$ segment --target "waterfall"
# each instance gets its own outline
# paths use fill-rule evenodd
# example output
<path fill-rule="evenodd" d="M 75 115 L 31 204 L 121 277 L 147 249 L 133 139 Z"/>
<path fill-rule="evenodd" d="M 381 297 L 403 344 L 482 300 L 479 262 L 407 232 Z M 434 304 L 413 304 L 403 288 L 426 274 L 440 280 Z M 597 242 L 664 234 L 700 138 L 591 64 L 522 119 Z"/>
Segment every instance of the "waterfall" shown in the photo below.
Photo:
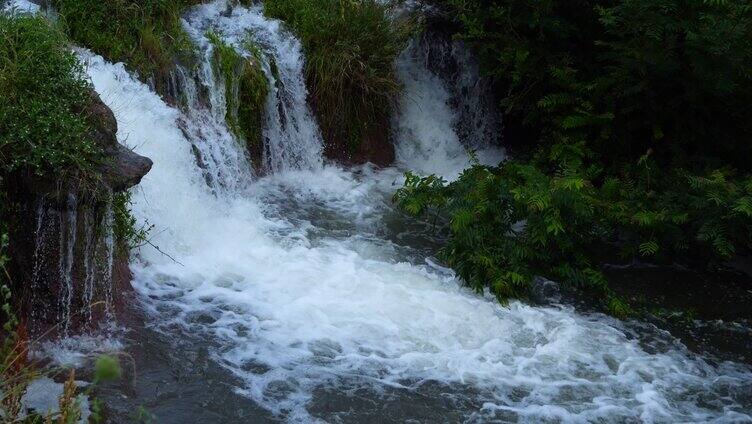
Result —
<path fill-rule="evenodd" d="M 114 300 L 113 295 L 113 272 L 115 249 L 114 220 L 114 213 L 112 193 L 108 199 L 103 220 L 100 228 L 102 231 L 101 237 L 104 248 L 99 250 L 104 252 L 104 258 L 102 267 L 99 273 L 102 277 L 101 280 L 103 283 L 104 289 L 105 311 L 108 318 L 113 319 L 113 304 Z"/>
<path fill-rule="evenodd" d="M 406 168 L 455 179 L 461 170 L 475 162 L 498 164 L 504 152 L 495 146 L 500 122 L 494 120 L 493 102 L 471 56 L 460 43 L 425 35 L 414 39 L 395 65 L 405 88 L 395 119 L 397 166 L 379 170 L 366 166 L 347 169 L 323 163 L 320 132 L 307 103 L 301 43 L 279 22 L 264 17 L 260 6 L 246 7 L 219 0 L 192 8 L 183 21 L 202 58 L 197 68 L 178 68 L 174 81 L 183 103 L 171 107 L 124 68 L 85 51 L 80 53 L 95 89 L 117 117 L 119 141 L 155 161 L 153 169 L 132 192 L 133 212 L 141 224 L 154 225 L 149 244 L 132 253 L 131 271 L 148 326 L 169 342 L 169 354 L 156 360 L 161 372 L 139 374 L 139 385 L 163 388 L 165 372 L 200 367 L 202 397 L 225 385 L 277 419 L 292 422 L 402 422 L 410 420 L 429 422 L 750 422 L 749 367 L 729 362 L 707 361 L 652 325 L 620 321 L 598 314 L 583 314 L 566 305 L 533 306 L 517 302 L 502 307 L 492 296 L 469 291 L 450 270 L 427 258 L 422 236 L 394 210 L 389 199 Z M 111 315 L 114 244 L 112 198 L 100 215 L 81 214 L 80 198 L 67 197 L 54 206 L 41 199 L 36 211 L 33 289 L 58 278 L 65 328 L 69 328 L 73 304 L 104 296 Z M 264 175 L 254 175 L 242 143 L 226 126 L 225 82 L 214 73 L 209 30 L 245 56 L 247 39 L 260 47 L 270 89 L 264 117 Z M 56 361 L 65 362 L 99 346 L 100 340 L 83 339 L 49 348 Z M 269 420 L 244 406 L 222 403 L 222 409 L 237 409 L 235 418 L 251 422 Z M 159 340 L 146 339 L 141 356 L 162 352 Z M 215 375 L 201 359 L 182 352 L 207 352 L 206 359 L 224 371 Z M 152 405 L 179 401 L 180 396 L 159 396 Z M 83 293 L 74 293 L 72 281 L 84 275 Z M 84 250 L 84 262 L 74 263 L 78 248 Z M 87 227 L 99 221 L 101 230 L 93 234 Z M 28 7 L 25 0 L 14 0 L 12 4 Z"/>
<path fill-rule="evenodd" d="M 84 213 L 84 222 L 83 222 L 85 234 L 84 243 L 84 288 L 82 296 L 82 303 L 85 305 L 90 305 L 94 303 L 96 283 L 97 278 L 95 249 L 96 249 L 95 229 L 100 228 L 94 220 L 92 211 L 86 210 Z M 89 322 L 93 320 L 93 313 L 92 308 L 88 308 L 86 315 Z"/>
<path fill-rule="evenodd" d="M 77 199 L 75 193 L 71 192 L 67 196 L 67 201 L 65 213 L 60 213 L 59 230 L 60 239 L 59 243 L 60 251 L 59 253 L 61 289 L 60 296 L 59 295 L 61 316 L 59 321 L 63 323 L 63 334 L 67 336 L 70 325 L 72 313 L 72 302 L 74 294 L 74 282 L 73 269 L 75 261 L 74 251 L 77 239 L 77 231 L 78 227 L 77 216 Z"/>
<path fill-rule="evenodd" d="M 464 288 L 451 271 L 423 259 L 423 252 L 401 240 L 409 225 L 399 222 L 389 202 L 401 169 L 343 168 L 322 164 L 319 132 L 306 104 L 300 43 L 277 22 L 265 19 L 259 8 L 231 7 L 223 0 L 193 8 L 184 20 L 205 58 L 198 74 L 184 78 L 196 81 L 195 98 L 180 109 L 169 106 L 119 64 L 112 64 L 95 55 L 87 57 L 87 71 L 101 98 L 117 115 L 119 141 L 154 160 L 154 167 L 133 192 L 133 212 L 141 222 L 153 225 L 152 244 L 136 251 L 130 268 L 150 325 L 172 343 L 177 356 L 184 346 L 205 346 L 210 360 L 234 376 L 222 382 L 277 417 L 292 422 L 382 420 L 400 421 L 420 409 L 428 421 L 693 421 L 745 419 L 742 409 L 750 406 L 741 389 L 752 374 L 741 365 L 711 365 L 671 339 L 647 349 L 631 327 L 603 315 L 583 315 L 566 306 L 539 307 L 513 302 L 506 307 Z M 421 172 L 441 172 L 450 178 L 471 162 L 465 150 L 476 149 L 479 160 L 501 160 L 501 152 L 490 148 L 485 137 L 462 129 L 463 107 L 456 102 L 457 84 L 419 56 L 420 43 L 416 41 L 397 63 L 407 91 L 399 118 L 400 166 L 425 165 Z M 271 174 L 261 177 L 232 172 L 241 165 L 238 144 L 223 126 L 223 89 L 209 72 L 210 48 L 203 34 L 211 29 L 239 51 L 248 32 L 278 68 L 279 79 L 267 68 L 274 87 L 267 103 L 265 161 Z M 667 339 L 659 331 L 647 330 L 652 338 Z M 208 102 L 200 101 L 200 90 L 208 90 Z M 684 393 L 703 393 L 701 402 Z M 195 145 L 205 160 L 197 162 Z"/>
<path fill-rule="evenodd" d="M 500 126 L 494 106 L 494 101 L 487 83 L 480 77 L 477 65 L 462 44 L 424 34 L 413 39 L 397 61 L 397 72 L 404 86 L 404 91 L 399 102 L 399 112 L 395 119 L 397 138 L 396 155 L 398 163 L 407 168 L 425 174 L 438 174 L 451 181 L 457 178 L 462 170 L 468 168 L 475 160 L 484 165 L 498 165 L 505 155 L 497 142 Z"/>
<path fill-rule="evenodd" d="M 305 85 L 304 68 L 305 61 L 300 42 L 277 21 L 264 18 L 261 5 L 249 8 L 241 6 L 230 6 L 226 0 L 219 0 L 195 8 L 185 17 L 186 29 L 204 57 L 198 77 L 200 83 L 207 89 L 214 116 L 223 119 L 226 111 L 225 91 L 222 80 L 213 75 L 212 62 L 212 46 L 206 36 L 209 31 L 215 33 L 243 55 L 248 56 L 252 53 L 246 48 L 249 41 L 261 49 L 264 68 L 271 89 L 267 98 L 263 134 L 264 141 L 263 160 L 267 172 L 276 173 L 288 170 L 321 168 L 322 162 L 321 152 L 323 144 L 318 126 L 306 101 L 308 92 Z"/>

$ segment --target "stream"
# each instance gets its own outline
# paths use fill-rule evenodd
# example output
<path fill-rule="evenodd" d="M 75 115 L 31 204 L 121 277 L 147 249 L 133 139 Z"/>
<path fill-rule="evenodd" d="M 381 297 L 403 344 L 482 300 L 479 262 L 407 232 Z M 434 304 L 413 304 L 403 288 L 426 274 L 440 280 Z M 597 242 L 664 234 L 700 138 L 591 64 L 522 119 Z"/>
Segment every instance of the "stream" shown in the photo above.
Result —
<path fill-rule="evenodd" d="M 219 0 L 191 9 L 183 23 L 205 58 L 199 69 L 179 72 L 184 107 L 172 107 L 123 68 L 85 51 L 79 54 L 97 91 L 117 117 L 119 141 L 155 162 L 152 170 L 133 191 L 133 211 L 139 222 L 153 226 L 151 244 L 134 251 L 131 264 L 143 325 L 135 324 L 121 338 L 136 365 L 129 382 L 108 387 L 103 395 L 118 422 L 128 422 L 134 410 L 145 406 L 158 423 L 279 422 L 724 422 L 752 422 L 752 371 L 747 365 L 704 358 L 654 326 L 617 320 L 601 314 L 580 312 L 553 299 L 543 306 L 513 302 L 506 306 L 464 287 L 454 274 L 431 257 L 440 244 L 423 225 L 402 216 L 390 202 L 406 170 L 440 174 L 451 180 L 472 163 L 468 148 L 481 163 L 498 164 L 505 152 L 488 141 L 493 128 L 463 128 L 462 123 L 488 122 L 476 68 L 456 45 L 436 49 L 462 65 L 463 77 L 452 79 L 433 71 L 426 52 L 428 40 L 414 40 L 395 64 L 405 89 L 395 121 L 397 163 L 383 170 L 367 165 L 349 168 L 329 163 L 322 156 L 323 139 L 307 102 L 301 43 L 277 21 L 264 18 L 260 5 L 248 9 Z M 225 88 L 212 71 L 209 29 L 243 53 L 242 40 L 250 36 L 262 48 L 271 85 L 265 119 L 264 175 L 255 175 L 241 144 L 225 126 Z M 279 70 L 270 72 L 272 59 Z"/>

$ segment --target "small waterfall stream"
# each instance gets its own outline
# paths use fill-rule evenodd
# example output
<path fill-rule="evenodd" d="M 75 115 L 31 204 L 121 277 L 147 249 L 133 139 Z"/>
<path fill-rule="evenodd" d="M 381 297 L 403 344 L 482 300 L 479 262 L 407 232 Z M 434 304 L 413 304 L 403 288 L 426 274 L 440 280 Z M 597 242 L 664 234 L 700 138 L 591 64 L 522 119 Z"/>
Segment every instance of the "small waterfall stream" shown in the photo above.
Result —
<path fill-rule="evenodd" d="M 503 151 L 492 139 L 499 129 L 492 98 L 478 74 L 477 67 L 457 43 L 444 42 L 432 43 L 428 36 L 420 36 L 413 40 L 397 60 L 397 71 L 406 89 L 399 102 L 399 113 L 395 119 L 398 140 L 396 152 L 397 160 L 403 167 L 427 174 L 439 174 L 450 180 L 456 179 L 461 171 L 472 164 L 470 152 L 474 152 L 479 164 L 496 165 L 505 157 Z"/>
<path fill-rule="evenodd" d="M 318 168 L 322 166 L 321 150 L 323 145 L 319 128 L 307 103 L 307 92 L 303 70 L 305 61 L 300 42 L 277 21 L 265 19 L 261 5 L 250 8 L 230 6 L 229 1 L 215 1 L 194 8 L 185 18 L 187 23 L 186 28 L 197 46 L 202 50 L 204 59 L 198 77 L 200 83 L 208 92 L 213 115 L 222 121 L 226 112 L 224 82 L 213 74 L 212 63 L 212 46 L 205 34 L 210 32 L 215 33 L 245 56 L 252 54 L 246 46 L 249 42 L 261 48 L 264 68 L 271 89 L 267 99 L 264 133 L 264 166 L 268 172 L 277 173 L 289 170 Z"/>
<path fill-rule="evenodd" d="M 140 221 L 154 226 L 151 243 L 134 253 L 131 267 L 149 328 L 169 343 L 167 362 L 176 371 L 193 367 L 212 374 L 200 380 L 199 393 L 184 401 L 186 419 L 205 398 L 227 387 L 264 413 L 227 397 L 220 400 L 224 419 L 234 422 L 286 421 L 291 422 L 561 422 L 741 422 L 749 420 L 751 370 L 739 364 L 708 362 L 653 326 L 628 324 L 599 314 L 582 314 L 565 305 L 533 306 L 514 301 L 506 307 L 464 288 L 451 271 L 432 262 L 419 234 L 393 208 L 389 200 L 405 169 L 440 173 L 450 180 L 472 162 L 466 150 L 474 149 L 480 162 L 499 163 L 504 153 L 491 145 L 478 117 L 486 106 L 456 100 L 481 87 L 473 74 L 459 81 L 436 69 L 436 55 L 458 61 L 457 44 L 426 57 L 427 40 L 415 40 L 395 64 L 406 88 L 396 120 L 398 165 L 380 171 L 369 166 L 346 169 L 323 162 L 321 136 L 307 104 L 301 45 L 279 22 L 264 18 L 259 5 L 249 8 L 218 0 L 193 8 L 185 17 L 186 28 L 203 53 L 204 62 L 195 75 L 183 69 L 181 78 L 186 102 L 181 110 L 170 106 L 118 64 L 109 63 L 97 55 L 81 54 L 94 87 L 118 119 L 118 140 L 155 161 L 153 169 L 133 191 L 134 213 Z M 264 160 L 270 175 L 254 176 L 239 143 L 224 124 L 224 89 L 211 72 L 211 47 L 204 34 L 211 30 L 244 54 L 242 41 L 250 36 L 265 52 L 267 77 L 274 88 L 267 99 Z M 163 388 L 164 374 L 145 374 L 138 384 Z M 154 409 L 183 397 L 157 396 L 146 394 Z M 160 416 L 164 422 L 179 422 L 169 407 Z M 112 261 L 112 234 L 101 239 Z M 157 351 L 155 338 L 140 347 L 146 352 Z M 180 357 L 200 345 L 200 355 Z M 74 234 L 60 248 L 75 246 Z M 37 238 L 46 237 L 45 226 L 40 224 Z M 110 207 L 104 226 L 113 221 Z M 499 125 L 480 116 L 484 125 Z M 41 209 L 38 215 L 55 218 Z M 103 270 L 112 273 L 111 261 Z"/>

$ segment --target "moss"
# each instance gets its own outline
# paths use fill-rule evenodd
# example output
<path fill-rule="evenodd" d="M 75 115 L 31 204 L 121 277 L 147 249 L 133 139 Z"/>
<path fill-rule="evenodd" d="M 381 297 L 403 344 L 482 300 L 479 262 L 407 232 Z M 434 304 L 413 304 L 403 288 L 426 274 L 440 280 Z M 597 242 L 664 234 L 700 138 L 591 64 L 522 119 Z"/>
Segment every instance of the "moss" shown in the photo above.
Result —
<path fill-rule="evenodd" d="M 92 123 L 85 114 L 91 100 L 90 94 L 92 89 L 76 56 L 71 52 L 69 43 L 62 31 L 53 24 L 40 17 L 25 16 L 9 17 L 0 14 L 0 184 L 3 176 L 21 171 L 32 172 L 41 176 L 58 176 L 64 172 L 91 173 L 101 158 L 101 149 L 91 136 Z"/>
<path fill-rule="evenodd" d="M 139 225 L 131 210 L 132 204 L 130 191 L 124 191 L 112 194 L 113 221 L 112 226 L 113 233 L 119 249 L 123 249 L 124 253 L 148 243 L 149 234 L 153 227 L 147 223 L 140 226 Z"/>
<path fill-rule="evenodd" d="M 259 48 L 250 40 L 246 40 L 243 47 L 250 52 L 249 57 L 244 57 L 231 46 L 224 42 L 214 32 L 206 35 L 214 46 L 214 62 L 215 72 L 224 79 L 226 90 L 226 101 L 227 109 L 225 118 L 228 126 L 238 138 L 245 140 L 250 155 L 257 170 L 261 165 L 262 140 L 263 120 L 266 100 L 269 90 L 268 81 L 262 69 L 262 54 Z"/>
<path fill-rule="evenodd" d="M 53 4 L 58 10 L 69 35 L 77 43 L 90 49 L 112 61 L 123 61 L 133 70 L 138 72 L 142 78 L 155 77 L 158 87 L 165 81 L 175 62 L 185 62 L 193 59 L 193 48 L 189 38 L 181 26 L 180 16 L 184 9 L 200 2 L 200 0 L 53 0 Z"/>
<path fill-rule="evenodd" d="M 357 150 L 363 139 L 374 133 L 384 133 L 391 117 L 392 99 L 401 89 L 393 65 L 412 30 L 412 26 L 396 24 L 390 20 L 389 7 L 376 0 L 266 0 L 264 4 L 266 15 L 286 21 L 302 40 L 307 58 L 307 79 L 321 127 L 326 141 L 349 146 L 351 152 Z"/>

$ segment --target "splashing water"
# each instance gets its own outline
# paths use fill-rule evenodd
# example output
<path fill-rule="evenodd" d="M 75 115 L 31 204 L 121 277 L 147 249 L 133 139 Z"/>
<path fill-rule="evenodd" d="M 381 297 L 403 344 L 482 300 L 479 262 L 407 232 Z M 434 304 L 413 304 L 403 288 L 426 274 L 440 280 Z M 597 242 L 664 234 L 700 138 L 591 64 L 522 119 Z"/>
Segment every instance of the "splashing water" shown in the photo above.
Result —
<path fill-rule="evenodd" d="M 210 94 L 211 104 L 216 116 L 224 119 L 226 99 L 222 79 L 213 76 L 212 59 L 213 47 L 205 35 L 209 32 L 217 33 L 226 42 L 245 56 L 251 55 L 248 42 L 261 48 L 264 68 L 271 89 L 266 102 L 263 160 L 267 171 L 276 173 L 291 170 L 320 168 L 322 164 L 321 152 L 322 142 L 320 131 L 306 102 L 307 92 L 303 70 L 305 61 L 300 42 L 290 33 L 283 29 L 280 22 L 265 18 L 261 6 L 251 8 L 231 7 L 226 0 L 221 0 L 195 7 L 185 18 L 186 28 L 197 46 L 203 51 L 204 59 L 199 78 Z"/>
<path fill-rule="evenodd" d="M 193 135 L 179 128 L 185 117 L 129 75 L 123 67 L 92 56 L 87 69 L 98 92 L 118 117 L 118 139 L 154 160 L 154 167 L 134 193 L 134 214 L 155 225 L 153 243 L 178 262 L 147 246 L 132 264 L 135 285 L 152 317 L 152 325 L 179 343 L 205 343 L 213 359 L 240 379 L 235 390 L 288 421 L 359 421 L 358 411 L 375 408 L 378 414 L 396 398 L 410 406 L 392 420 L 406 420 L 430 399 L 436 399 L 433 421 L 529 421 L 605 422 L 744 421 L 750 419 L 749 369 L 732 364 L 711 365 L 670 341 L 658 347 L 642 344 L 634 331 L 617 321 L 601 315 L 581 315 L 567 307 L 534 307 L 515 302 L 507 307 L 463 289 L 451 271 L 415 260 L 415 252 L 389 237 L 388 219 L 394 216 L 387 198 L 400 172 L 394 169 L 376 171 L 368 167 L 348 171 L 329 166 L 307 166 L 321 163 L 319 149 L 306 150 L 285 143 L 319 142 L 317 133 L 300 133 L 288 126 L 275 144 L 311 155 L 304 162 L 288 161 L 276 174 L 219 192 L 208 185 L 191 149 Z M 403 124 L 421 144 L 432 139 L 429 125 L 412 121 L 428 110 L 452 116 L 439 80 L 414 74 L 405 80 L 408 92 L 421 95 L 422 109 L 402 115 Z M 187 19 L 199 29 L 218 24 L 231 43 L 251 20 L 272 33 L 283 30 L 254 10 L 237 7 L 229 15 L 215 14 L 225 2 L 217 2 L 197 8 Z M 469 163 L 448 128 L 441 148 L 429 153 L 424 163 L 450 175 Z M 267 38 L 280 63 L 300 61 L 299 50 L 287 35 Z M 401 155 L 402 162 L 414 166 L 419 151 Z M 403 76 L 416 63 L 408 59 L 401 64 Z M 349 405 L 337 414 L 328 406 L 339 402 Z M 209 137 L 215 132 L 204 132 L 207 144 L 225 142 Z"/>

